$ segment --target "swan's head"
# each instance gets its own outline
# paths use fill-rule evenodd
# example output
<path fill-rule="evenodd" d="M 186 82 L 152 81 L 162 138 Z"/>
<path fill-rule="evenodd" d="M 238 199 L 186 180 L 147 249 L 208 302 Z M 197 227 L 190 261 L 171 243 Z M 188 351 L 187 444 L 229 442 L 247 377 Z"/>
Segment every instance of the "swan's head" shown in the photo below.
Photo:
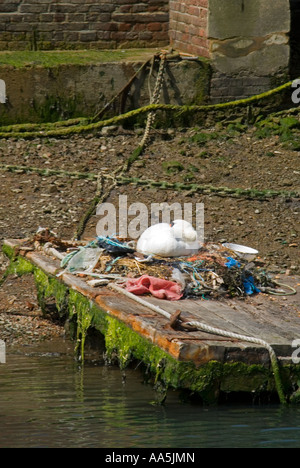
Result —
<path fill-rule="evenodd" d="M 187 242 L 193 242 L 197 240 L 197 233 L 194 229 L 192 225 L 188 222 L 184 220 L 174 220 L 171 224 L 171 226 L 174 231 L 175 237 L 183 240 Z"/>

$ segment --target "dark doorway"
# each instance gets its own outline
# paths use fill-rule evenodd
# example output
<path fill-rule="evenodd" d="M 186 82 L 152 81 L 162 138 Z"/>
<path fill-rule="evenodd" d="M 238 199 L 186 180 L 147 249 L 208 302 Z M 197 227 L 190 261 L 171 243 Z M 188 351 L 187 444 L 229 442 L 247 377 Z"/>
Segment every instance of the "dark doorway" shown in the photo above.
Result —
<path fill-rule="evenodd" d="M 291 52 L 290 63 L 290 74 L 292 79 L 299 78 L 300 76 L 300 0 L 290 0 L 291 16 L 290 44 L 291 49 L 290 54 Z"/>

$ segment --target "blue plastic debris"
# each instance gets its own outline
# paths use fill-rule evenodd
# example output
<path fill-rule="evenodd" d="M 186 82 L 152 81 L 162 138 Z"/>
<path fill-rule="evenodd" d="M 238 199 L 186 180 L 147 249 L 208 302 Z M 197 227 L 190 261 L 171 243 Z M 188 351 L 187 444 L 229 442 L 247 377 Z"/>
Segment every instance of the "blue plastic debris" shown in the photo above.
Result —
<path fill-rule="evenodd" d="M 239 262 L 231 257 L 227 257 L 228 262 L 225 263 L 225 266 L 229 267 L 227 268 L 237 267 L 239 268 L 241 266 Z"/>
<path fill-rule="evenodd" d="M 121 254 L 125 255 L 128 253 L 134 253 L 135 249 L 125 243 L 121 242 L 114 238 L 106 237 L 102 236 L 98 236 L 97 239 L 97 245 L 107 251 L 113 254 Z"/>
<path fill-rule="evenodd" d="M 247 295 L 251 295 L 255 293 L 259 293 L 261 292 L 255 285 L 253 276 L 249 276 L 249 277 L 243 279 L 243 282 L 244 290 Z"/>

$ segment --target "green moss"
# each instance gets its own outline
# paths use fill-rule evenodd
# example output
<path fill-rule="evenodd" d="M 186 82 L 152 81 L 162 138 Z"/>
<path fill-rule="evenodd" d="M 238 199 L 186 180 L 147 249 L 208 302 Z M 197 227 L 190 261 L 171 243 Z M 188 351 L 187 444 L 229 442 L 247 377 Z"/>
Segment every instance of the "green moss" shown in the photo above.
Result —
<path fill-rule="evenodd" d="M 10 275 L 15 275 L 20 276 L 31 273 L 35 270 L 32 264 L 21 257 L 17 256 L 16 252 L 8 246 L 4 246 L 3 251 L 6 254 L 10 260 L 10 262 L 0 280 L 0 288 L 6 279 Z"/>
<path fill-rule="evenodd" d="M 15 274 L 19 276 L 22 276 L 28 274 L 33 273 L 34 269 L 33 265 L 28 261 L 22 257 L 18 257 L 10 263 L 10 274 Z"/>
<path fill-rule="evenodd" d="M 76 343 L 75 350 L 80 360 L 84 363 L 85 342 L 88 330 L 91 325 L 94 311 L 89 301 L 83 296 L 72 290 L 71 289 L 68 303 L 69 313 L 71 317 L 76 318 L 77 331 L 76 338 Z"/>
<path fill-rule="evenodd" d="M 65 317 L 67 300 L 68 294 L 68 288 L 61 282 L 55 278 L 51 277 L 46 274 L 41 270 L 37 268 L 34 268 L 34 276 L 37 289 L 38 301 L 41 308 L 44 313 L 46 313 L 46 307 L 47 299 L 54 298 L 57 310 L 62 318 Z"/>
<path fill-rule="evenodd" d="M 14 258 L 15 257 L 15 253 L 14 249 L 9 246 L 5 244 L 2 245 L 2 250 L 3 252 L 10 260 Z"/>
<path fill-rule="evenodd" d="M 37 104 L 33 100 L 33 108 L 36 115 L 35 120 L 36 118 L 39 122 L 46 123 L 56 122 L 63 119 L 71 119 L 75 117 L 80 117 L 80 114 L 77 109 L 78 103 L 82 102 L 82 97 L 80 94 L 76 94 L 76 99 L 72 98 L 65 98 L 54 96 L 47 96 L 44 102 Z"/>
<path fill-rule="evenodd" d="M 39 66 L 47 68 L 54 67 L 64 64 L 81 65 L 85 65 L 110 62 L 129 60 L 143 60 L 147 57 L 152 55 L 158 51 L 155 49 L 131 49 L 129 50 L 67 50 L 43 51 L 39 50 L 5 51 L 0 51 L 0 60 L 1 66 L 5 66 L 10 65 L 19 68 L 31 66 Z"/>
<path fill-rule="evenodd" d="M 209 62 L 204 59 L 198 62 L 201 64 L 201 70 L 195 74 L 194 81 L 195 96 L 191 104 L 195 104 L 199 105 L 204 104 L 208 101 L 210 93 L 210 85 L 211 81 L 212 69 Z"/>
<path fill-rule="evenodd" d="M 197 132 L 189 138 L 189 140 L 190 142 L 198 144 L 200 146 L 201 146 L 207 142 L 212 140 L 220 138 L 223 135 L 217 132 Z"/>
<path fill-rule="evenodd" d="M 280 137 L 280 141 L 290 148 L 298 151 L 300 144 L 300 137 L 299 133 L 300 123 L 298 119 L 292 116 L 288 116 L 284 117 L 271 116 L 265 119 L 259 120 L 256 123 L 256 129 L 255 133 L 256 137 L 261 138 L 267 138 L 271 136 L 276 135 Z"/>
<path fill-rule="evenodd" d="M 162 163 L 162 167 L 164 171 L 168 174 L 175 174 L 182 171 L 184 168 L 184 167 L 180 162 L 173 160 L 169 161 L 165 161 Z"/>

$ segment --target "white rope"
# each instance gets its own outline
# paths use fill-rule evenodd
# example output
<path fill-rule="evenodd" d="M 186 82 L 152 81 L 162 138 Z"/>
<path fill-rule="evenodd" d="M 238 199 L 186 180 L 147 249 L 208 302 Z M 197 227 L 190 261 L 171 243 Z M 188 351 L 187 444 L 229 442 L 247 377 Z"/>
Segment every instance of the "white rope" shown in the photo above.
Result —
<path fill-rule="evenodd" d="M 163 76 L 166 58 L 165 54 L 162 54 L 161 57 L 160 65 L 158 73 L 155 87 L 153 95 L 150 99 L 150 104 L 158 104 L 164 80 Z M 143 147 L 146 145 L 148 140 L 151 126 L 154 122 L 155 118 L 155 112 L 149 112 L 147 119 L 144 135 L 141 141 L 140 146 Z M 152 72 L 152 68 L 150 72 L 151 74 Z"/>
<path fill-rule="evenodd" d="M 62 260 L 65 258 L 65 255 L 58 251 L 53 247 L 51 243 L 47 242 L 43 247 L 44 252 L 48 255 L 50 256 L 54 256 L 59 259 Z"/>
<path fill-rule="evenodd" d="M 264 347 L 268 350 L 270 357 L 271 363 L 273 370 L 276 387 L 278 394 L 280 400 L 282 404 L 286 404 L 286 398 L 283 391 L 277 357 L 275 352 L 270 344 L 263 340 L 258 338 L 248 336 L 226 331 L 222 329 L 216 328 L 194 320 L 190 320 L 192 321 L 184 322 L 184 326 L 185 325 L 193 326 L 199 330 L 214 334 L 236 339 L 243 341 L 254 343 L 260 345 Z M 162 315 L 170 320 L 171 314 L 159 307 L 151 304 L 129 292 L 123 289 L 112 283 L 107 286 L 121 293 L 137 302 L 146 307 Z"/>
<path fill-rule="evenodd" d="M 184 323 L 187 325 L 189 325 L 210 333 L 227 337 L 253 343 L 260 345 L 264 347 L 269 351 L 271 359 L 273 358 L 277 359 L 276 355 L 272 347 L 264 340 L 246 335 L 238 334 L 233 332 L 229 332 L 221 329 L 212 327 L 200 322 L 192 320 Z"/>
<path fill-rule="evenodd" d="M 185 325 L 189 325 L 198 329 L 212 334 L 219 335 L 235 339 L 242 341 L 251 342 L 260 345 L 264 347 L 269 351 L 271 358 L 276 358 L 276 355 L 272 347 L 264 340 L 249 336 L 223 330 L 218 328 L 213 327 L 198 321 L 192 320 L 184 323 Z M 123 294 L 137 302 L 145 306 L 169 319 L 171 318 L 171 314 L 163 309 L 155 305 L 151 304 L 130 292 L 110 282 L 109 287 Z"/>

